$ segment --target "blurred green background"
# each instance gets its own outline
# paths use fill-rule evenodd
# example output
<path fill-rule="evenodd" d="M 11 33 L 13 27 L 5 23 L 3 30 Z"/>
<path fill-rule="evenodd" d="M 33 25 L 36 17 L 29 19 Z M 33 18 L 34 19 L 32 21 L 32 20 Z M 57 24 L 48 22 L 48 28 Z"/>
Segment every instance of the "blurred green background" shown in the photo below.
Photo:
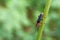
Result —
<path fill-rule="evenodd" d="M 0 0 L 0 40 L 36 40 L 37 36 L 37 32 L 35 26 L 37 19 L 40 13 L 43 12 L 44 9 L 47 2 L 47 0 Z M 43 32 L 42 39 L 40 40 L 60 40 L 60 0 L 52 0 L 52 1 L 49 13 L 48 14 L 48 15 L 45 26 L 43 27 L 45 27 Z"/>

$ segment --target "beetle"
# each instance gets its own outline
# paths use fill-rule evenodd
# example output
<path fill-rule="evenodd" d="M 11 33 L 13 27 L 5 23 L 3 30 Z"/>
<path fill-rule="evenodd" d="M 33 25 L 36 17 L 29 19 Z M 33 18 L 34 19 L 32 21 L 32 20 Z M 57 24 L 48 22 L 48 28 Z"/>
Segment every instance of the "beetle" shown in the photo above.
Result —
<path fill-rule="evenodd" d="M 42 19 L 43 19 L 43 13 L 41 13 L 38 17 L 36 25 L 37 29 L 38 28 L 40 24 Z"/>

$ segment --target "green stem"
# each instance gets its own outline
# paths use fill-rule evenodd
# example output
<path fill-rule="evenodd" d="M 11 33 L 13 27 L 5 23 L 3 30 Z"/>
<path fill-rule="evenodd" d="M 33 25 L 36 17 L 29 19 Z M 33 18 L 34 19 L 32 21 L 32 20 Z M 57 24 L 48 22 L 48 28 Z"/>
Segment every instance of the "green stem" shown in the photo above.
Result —
<path fill-rule="evenodd" d="M 39 28 L 37 38 L 37 40 L 41 40 L 43 30 L 44 26 L 48 13 L 51 3 L 52 0 L 47 0 L 47 1 L 43 14 L 44 12 L 44 14 L 43 18 L 42 23 Z"/>

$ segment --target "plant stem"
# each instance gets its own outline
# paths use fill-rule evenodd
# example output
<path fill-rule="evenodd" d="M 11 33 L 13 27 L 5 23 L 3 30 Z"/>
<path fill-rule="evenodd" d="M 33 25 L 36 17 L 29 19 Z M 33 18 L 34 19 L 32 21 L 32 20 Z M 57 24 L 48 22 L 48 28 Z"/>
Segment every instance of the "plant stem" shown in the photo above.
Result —
<path fill-rule="evenodd" d="M 45 8 L 43 12 L 44 13 L 43 16 L 44 14 L 42 22 L 39 28 L 37 38 L 36 40 L 41 40 L 43 30 L 45 23 L 48 13 L 52 0 L 47 0 L 47 2 Z"/>

